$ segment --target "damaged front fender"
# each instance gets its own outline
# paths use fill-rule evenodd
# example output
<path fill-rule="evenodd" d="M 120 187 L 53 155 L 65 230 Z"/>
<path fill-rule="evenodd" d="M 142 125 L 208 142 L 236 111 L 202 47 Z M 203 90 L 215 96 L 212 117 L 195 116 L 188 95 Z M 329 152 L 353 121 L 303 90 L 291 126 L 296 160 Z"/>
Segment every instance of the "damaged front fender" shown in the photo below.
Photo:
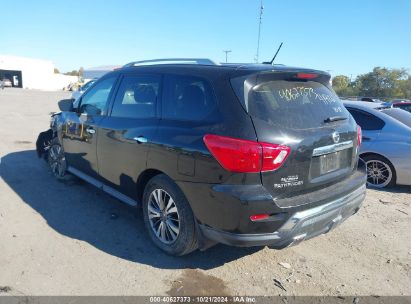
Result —
<path fill-rule="evenodd" d="M 38 157 L 41 158 L 47 159 L 47 154 L 51 144 L 53 138 L 57 136 L 58 122 L 62 113 L 58 112 L 59 113 L 52 113 L 51 118 L 50 127 L 51 128 L 39 134 L 36 143 L 36 149 Z"/>
<path fill-rule="evenodd" d="M 42 132 L 39 135 L 36 142 L 36 149 L 38 157 L 46 159 L 47 152 L 50 147 L 51 142 L 54 137 L 54 133 L 52 129 L 49 129 L 49 130 Z"/>

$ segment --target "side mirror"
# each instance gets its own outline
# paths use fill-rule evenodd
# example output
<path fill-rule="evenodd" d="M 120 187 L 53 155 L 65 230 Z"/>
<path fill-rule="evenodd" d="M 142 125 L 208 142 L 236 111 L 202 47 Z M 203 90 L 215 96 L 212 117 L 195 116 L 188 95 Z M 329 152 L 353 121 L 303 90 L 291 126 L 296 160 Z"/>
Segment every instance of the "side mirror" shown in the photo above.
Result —
<path fill-rule="evenodd" d="M 73 107 L 73 99 L 63 99 L 58 102 L 58 106 L 61 111 L 66 112 L 72 112 L 74 108 Z"/>

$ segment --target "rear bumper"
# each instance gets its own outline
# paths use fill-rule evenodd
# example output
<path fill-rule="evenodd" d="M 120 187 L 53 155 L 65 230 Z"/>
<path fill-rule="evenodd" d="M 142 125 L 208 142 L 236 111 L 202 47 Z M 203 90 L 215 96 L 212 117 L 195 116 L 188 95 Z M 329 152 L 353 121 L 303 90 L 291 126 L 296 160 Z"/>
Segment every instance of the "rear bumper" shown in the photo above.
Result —
<path fill-rule="evenodd" d="M 204 237 L 217 242 L 235 246 L 262 246 L 266 245 L 278 249 L 297 244 L 303 241 L 328 232 L 336 227 L 349 217 L 358 211 L 365 197 L 366 189 L 365 184 L 358 188 L 349 194 L 322 205 L 309 209 L 296 212 L 276 231 L 272 233 L 254 234 L 237 234 L 215 229 L 205 225 L 199 225 L 201 231 Z"/>

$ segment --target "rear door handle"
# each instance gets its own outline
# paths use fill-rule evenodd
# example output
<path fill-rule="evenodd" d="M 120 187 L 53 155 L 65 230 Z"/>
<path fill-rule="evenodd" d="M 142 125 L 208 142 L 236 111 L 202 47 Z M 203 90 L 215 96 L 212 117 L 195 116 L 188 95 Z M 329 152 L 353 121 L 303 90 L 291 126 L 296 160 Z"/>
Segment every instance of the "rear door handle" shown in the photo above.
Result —
<path fill-rule="evenodd" d="M 86 132 L 90 134 L 95 134 L 96 131 L 92 128 L 91 129 L 90 127 L 86 129 Z"/>
<path fill-rule="evenodd" d="M 370 141 L 371 139 L 371 138 L 363 136 L 362 139 L 364 141 Z"/>
<path fill-rule="evenodd" d="M 149 142 L 148 141 L 147 138 L 146 138 L 142 136 L 137 136 L 139 137 L 134 137 L 133 140 L 134 140 L 138 143 L 140 144 L 145 143 Z"/>

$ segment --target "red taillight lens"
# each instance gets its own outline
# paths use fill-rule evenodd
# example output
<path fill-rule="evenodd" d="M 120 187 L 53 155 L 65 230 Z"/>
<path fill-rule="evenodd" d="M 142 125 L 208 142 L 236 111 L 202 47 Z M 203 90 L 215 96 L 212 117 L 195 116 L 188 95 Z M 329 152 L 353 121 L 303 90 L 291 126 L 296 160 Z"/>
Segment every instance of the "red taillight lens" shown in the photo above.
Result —
<path fill-rule="evenodd" d="M 290 154 L 291 150 L 288 146 L 271 144 L 265 143 L 261 143 L 262 149 L 263 149 L 262 160 L 262 167 L 261 171 L 270 171 L 278 169 L 284 162 L 288 156 Z"/>
<path fill-rule="evenodd" d="M 258 221 L 263 220 L 269 218 L 269 215 L 267 214 L 257 214 L 259 215 L 254 215 L 250 216 L 250 220 L 253 221 Z"/>
<path fill-rule="evenodd" d="M 358 145 L 359 147 L 362 143 L 362 130 L 360 126 L 358 124 L 357 126 L 357 139 Z"/>
<path fill-rule="evenodd" d="M 214 135 L 204 135 L 204 142 L 209 150 L 217 160 L 226 170 L 234 172 L 259 172 L 261 168 L 261 155 L 262 149 L 258 142 L 237 139 Z"/>
<path fill-rule="evenodd" d="M 302 79 L 313 79 L 318 77 L 318 74 L 310 73 L 298 73 L 297 76 L 297 78 Z"/>
<path fill-rule="evenodd" d="M 208 134 L 204 136 L 204 142 L 211 153 L 217 160 L 223 168 L 231 172 L 250 173 L 256 173 L 262 171 L 270 171 L 278 169 L 284 162 L 292 150 L 287 146 L 265 143 L 260 143 L 256 141 L 252 141 L 232 138 L 228 137 Z"/>

